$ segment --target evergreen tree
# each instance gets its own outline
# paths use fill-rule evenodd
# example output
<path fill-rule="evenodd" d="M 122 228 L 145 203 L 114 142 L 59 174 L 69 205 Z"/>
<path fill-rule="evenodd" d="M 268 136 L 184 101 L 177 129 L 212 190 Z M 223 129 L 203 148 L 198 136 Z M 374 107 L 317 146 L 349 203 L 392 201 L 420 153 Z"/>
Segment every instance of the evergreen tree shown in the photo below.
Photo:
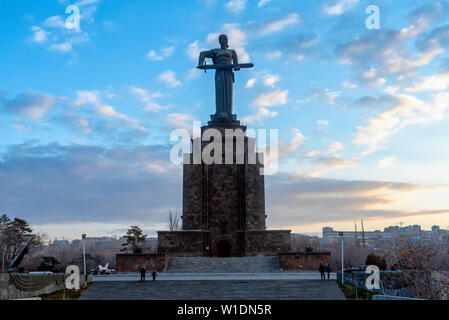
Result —
<path fill-rule="evenodd" d="M 127 240 L 127 242 L 122 245 L 126 246 L 130 246 L 134 249 L 134 253 L 142 250 L 139 246 L 139 242 L 140 243 L 144 242 L 147 236 L 147 235 L 143 234 L 143 232 L 141 228 L 137 226 L 131 226 L 130 230 L 129 228 L 126 235 L 124 236 Z"/>

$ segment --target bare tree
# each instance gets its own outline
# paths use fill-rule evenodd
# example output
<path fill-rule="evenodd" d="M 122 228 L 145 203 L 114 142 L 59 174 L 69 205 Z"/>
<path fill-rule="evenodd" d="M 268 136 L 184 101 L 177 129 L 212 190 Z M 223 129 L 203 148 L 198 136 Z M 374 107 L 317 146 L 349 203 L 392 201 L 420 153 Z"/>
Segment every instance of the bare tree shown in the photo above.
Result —
<path fill-rule="evenodd" d="M 315 250 L 319 250 L 320 248 L 319 240 L 312 237 L 310 237 L 306 235 L 296 235 L 291 237 L 291 247 L 292 251 L 297 252 L 301 252 L 305 251 L 305 248 L 312 248 Z"/>
<path fill-rule="evenodd" d="M 449 293 L 449 271 L 448 266 L 449 258 L 447 245 L 443 244 L 428 243 L 421 240 L 414 240 L 397 238 L 388 242 L 384 252 L 386 261 L 391 270 L 395 270 L 400 271 L 398 280 L 405 289 L 408 295 L 417 298 L 437 300 L 447 296 Z"/>
<path fill-rule="evenodd" d="M 177 212 L 174 212 L 170 210 L 169 213 L 168 222 L 169 230 L 172 231 L 180 231 L 182 230 L 181 221 L 180 217 Z"/>
<path fill-rule="evenodd" d="M 370 249 L 359 246 L 357 242 L 352 241 L 344 241 L 344 269 L 358 268 L 365 265 L 366 258 L 370 253 Z M 341 241 L 336 241 L 327 245 L 320 249 L 331 252 L 331 266 L 333 270 L 341 270 Z"/>
<path fill-rule="evenodd" d="M 13 259 L 19 252 L 33 231 L 28 222 L 22 219 L 16 218 L 13 220 L 9 219 L 5 214 L 0 217 L 0 260 L 1 267 L 0 271 L 4 271 L 7 267 L 7 263 Z M 28 249 L 28 253 L 41 246 L 42 242 L 46 236 L 45 234 L 36 234 Z"/>

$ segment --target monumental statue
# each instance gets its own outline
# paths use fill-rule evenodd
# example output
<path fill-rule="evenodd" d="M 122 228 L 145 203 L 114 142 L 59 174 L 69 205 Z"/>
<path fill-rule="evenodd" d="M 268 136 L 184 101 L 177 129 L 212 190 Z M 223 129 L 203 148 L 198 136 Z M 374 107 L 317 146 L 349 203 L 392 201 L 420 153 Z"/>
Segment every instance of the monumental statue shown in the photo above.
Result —
<path fill-rule="evenodd" d="M 255 139 L 243 136 L 244 151 L 238 150 L 236 145 L 231 145 L 234 160 L 243 151 L 243 162 L 227 164 L 221 151 L 218 156 L 222 161 L 211 163 L 193 163 L 193 153 L 183 155 L 191 160 L 184 162 L 183 173 L 183 198 L 182 231 L 158 232 L 158 253 L 201 255 L 221 257 L 240 256 L 271 255 L 290 250 L 290 230 L 267 230 L 266 225 L 264 176 L 260 174 L 263 163 L 249 163 L 249 152 L 254 152 Z M 219 40 L 220 48 L 200 52 L 198 68 L 202 70 L 215 70 L 216 112 L 207 125 L 201 128 L 202 135 L 211 130 L 219 131 L 223 138 L 227 131 L 235 132 L 246 132 L 247 128 L 241 125 L 233 111 L 233 96 L 234 72 L 244 68 L 253 68 L 254 64 L 240 64 L 236 51 L 229 49 L 227 35 L 220 35 Z M 201 138 L 194 138 L 193 145 L 199 145 L 203 154 L 209 142 Z M 227 139 L 222 139 L 222 151 L 229 150 L 225 144 Z M 206 58 L 212 59 L 213 64 L 206 64 Z M 263 156 L 257 153 L 259 159 Z"/>
<path fill-rule="evenodd" d="M 251 63 L 239 64 L 237 54 L 235 50 L 229 49 L 228 38 L 226 35 L 222 34 L 219 39 L 220 48 L 210 50 L 201 52 L 199 58 L 198 67 L 196 68 L 203 70 L 216 69 L 215 80 L 216 108 L 216 114 L 212 116 L 212 121 L 216 123 L 228 123 L 232 121 L 236 121 L 236 117 L 233 117 L 233 83 L 235 82 L 234 71 L 238 71 L 242 68 L 251 68 L 255 66 Z M 212 58 L 213 65 L 207 65 L 205 59 L 208 58 Z"/>
<path fill-rule="evenodd" d="M 291 230 L 269 230 L 266 225 L 264 176 L 260 174 L 263 167 L 263 161 L 254 163 L 249 160 L 249 153 L 255 154 L 255 139 L 244 134 L 242 136 L 244 146 L 243 151 L 237 149 L 237 143 L 231 143 L 230 151 L 235 159 L 242 151 L 244 160 L 229 163 L 224 160 L 226 152 L 213 153 L 223 161 L 210 163 L 203 160 L 194 163 L 193 156 L 196 148 L 201 153 L 208 152 L 208 132 L 212 131 L 219 132 L 223 138 L 229 131 L 234 137 L 237 132 L 247 133 L 247 128 L 241 125 L 233 111 L 233 96 L 234 72 L 244 68 L 253 68 L 253 64 L 239 64 L 236 52 L 228 48 L 228 39 L 226 35 L 219 36 L 220 48 L 206 51 L 200 53 L 198 69 L 205 70 L 215 70 L 216 111 L 207 125 L 201 127 L 201 136 L 192 138 L 192 152 L 184 155 L 182 197 L 182 231 L 158 231 L 158 254 L 117 254 L 117 271 L 136 271 L 144 264 L 157 266 L 158 270 L 170 269 L 170 261 L 184 257 L 222 257 L 277 256 L 280 264 L 285 269 L 305 269 L 316 270 L 320 262 L 327 264 L 330 259 L 330 253 L 291 253 Z M 226 148 L 226 139 L 217 139 L 217 144 L 221 140 L 223 152 Z M 212 59 L 213 64 L 206 64 L 206 58 Z M 264 157 L 259 152 L 256 157 Z"/>

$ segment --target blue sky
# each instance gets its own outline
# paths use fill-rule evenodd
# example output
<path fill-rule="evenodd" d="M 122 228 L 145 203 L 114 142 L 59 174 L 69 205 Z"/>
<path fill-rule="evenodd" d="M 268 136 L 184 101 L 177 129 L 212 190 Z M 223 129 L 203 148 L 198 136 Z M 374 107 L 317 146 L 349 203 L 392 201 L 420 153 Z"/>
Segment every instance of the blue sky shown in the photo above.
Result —
<path fill-rule="evenodd" d="M 449 226 L 449 117 L 449 3 L 432 1 L 294 0 L 250 0 L 140 1 L 82 0 L 0 1 L 0 213 L 26 218 L 39 230 L 58 237 L 75 237 L 85 231 L 93 235 L 121 235 L 129 224 L 140 224 L 150 233 L 165 227 L 169 209 L 181 211 L 182 170 L 169 162 L 170 133 L 174 128 L 190 128 L 194 120 L 206 123 L 214 108 L 213 72 L 202 73 L 195 69 L 199 51 L 217 47 L 218 34 L 226 32 L 241 61 L 255 63 L 255 69 L 239 71 L 236 75 L 234 108 L 240 120 L 251 128 L 279 129 L 281 144 L 280 173 L 266 178 L 266 199 L 270 227 L 317 234 L 324 225 L 353 229 L 355 219 L 364 219 L 366 227 L 374 229 L 403 221 L 407 224 L 419 223 L 428 228 L 435 224 Z M 81 12 L 80 31 L 65 28 L 66 7 L 75 3 Z M 366 29 L 366 7 L 374 4 L 380 8 L 380 30 Z"/>

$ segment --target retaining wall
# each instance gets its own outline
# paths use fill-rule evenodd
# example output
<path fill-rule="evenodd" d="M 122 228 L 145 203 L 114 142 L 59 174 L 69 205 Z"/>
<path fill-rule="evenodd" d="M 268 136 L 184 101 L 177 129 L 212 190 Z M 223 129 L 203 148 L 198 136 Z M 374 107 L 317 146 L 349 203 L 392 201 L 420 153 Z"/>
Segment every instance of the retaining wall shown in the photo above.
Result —
<path fill-rule="evenodd" d="M 65 289 L 65 279 L 70 275 L 66 274 L 16 274 L 0 273 L 0 300 L 18 299 L 22 299 L 36 297 L 45 294 L 49 294 Z M 85 285 L 84 277 L 81 274 L 80 279 L 80 284 L 81 286 Z M 87 281 L 91 282 L 91 275 Z"/>

